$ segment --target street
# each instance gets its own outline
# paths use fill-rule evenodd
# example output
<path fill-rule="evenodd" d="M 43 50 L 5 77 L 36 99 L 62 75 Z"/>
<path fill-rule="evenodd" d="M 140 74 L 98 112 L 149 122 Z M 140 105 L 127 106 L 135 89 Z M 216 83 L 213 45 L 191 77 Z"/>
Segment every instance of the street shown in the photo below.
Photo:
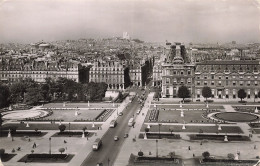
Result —
<path fill-rule="evenodd" d="M 119 116 L 117 119 L 118 125 L 114 128 L 109 128 L 107 132 L 105 134 L 102 139 L 102 145 L 98 151 L 94 151 L 90 153 L 81 165 L 84 166 L 96 166 L 98 162 L 99 163 L 103 163 L 103 165 L 113 165 L 113 164 L 122 145 L 124 141 L 124 139 L 134 139 L 132 138 L 124 138 L 124 134 L 129 132 L 130 128 L 128 125 L 128 121 L 131 117 L 136 116 L 136 111 L 140 108 L 140 104 L 138 104 L 137 99 L 136 97 L 132 102 L 133 103 L 129 103 L 127 108 L 123 111 L 123 116 Z M 118 136 L 119 140 L 118 141 L 114 141 L 114 136 Z"/>

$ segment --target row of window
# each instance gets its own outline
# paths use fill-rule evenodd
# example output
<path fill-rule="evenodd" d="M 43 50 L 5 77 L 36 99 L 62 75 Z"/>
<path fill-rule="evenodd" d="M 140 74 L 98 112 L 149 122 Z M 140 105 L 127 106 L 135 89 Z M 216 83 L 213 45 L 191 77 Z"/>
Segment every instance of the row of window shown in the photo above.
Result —
<path fill-rule="evenodd" d="M 258 86 L 258 81 L 196 81 L 196 85 L 202 85 L 206 86 L 209 85 L 217 85 L 222 86 L 227 85 L 225 86 L 231 85 L 235 86 L 238 85 L 242 86 L 246 85 L 249 86 L 253 85 Z"/>
<path fill-rule="evenodd" d="M 245 79 L 243 78 L 250 79 L 256 79 L 259 77 L 257 76 L 231 76 L 233 77 L 229 76 L 217 76 L 213 75 L 209 76 L 205 75 L 205 76 L 200 77 L 202 76 L 197 76 L 196 78 L 197 80 L 204 79 L 231 79 L 229 78 L 236 79 Z"/>
<path fill-rule="evenodd" d="M 164 69 L 164 74 L 169 75 L 191 75 L 191 71 L 190 70 L 186 71 L 182 71 L 170 70 L 166 70 L 166 73 Z"/>

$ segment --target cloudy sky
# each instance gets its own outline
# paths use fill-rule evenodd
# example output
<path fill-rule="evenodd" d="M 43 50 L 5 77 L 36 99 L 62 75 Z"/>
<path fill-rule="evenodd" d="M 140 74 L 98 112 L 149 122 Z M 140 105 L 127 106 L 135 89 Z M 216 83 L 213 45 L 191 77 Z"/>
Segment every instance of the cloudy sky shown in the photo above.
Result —
<path fill-rule="evenodd" d="M 256 42 L 260 42 L 260 5 L 259 0 L 0 0 L 0 43 L 11 42 L 16 42 L 29 43 L 42 40 L 47 41 L 51 41 L 67 39 L 92 38 L 98 38 L 118 36 L 122 36 L 123 32 L 128 32 L 132 38 L 139 38 L 146 41 L 152 41 L 161 42 L 167 40 L 171 41 L 190 42 L 207 42 L 214 43 L 218 42 L 222 43 L 234 40 L 239 43 Z"/>

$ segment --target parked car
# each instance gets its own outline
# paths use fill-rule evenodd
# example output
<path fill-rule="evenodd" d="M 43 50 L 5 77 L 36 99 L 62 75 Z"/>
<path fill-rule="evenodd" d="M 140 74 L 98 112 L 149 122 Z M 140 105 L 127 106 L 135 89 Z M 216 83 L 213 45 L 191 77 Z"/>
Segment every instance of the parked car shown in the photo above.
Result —
<path fill-rule="evenodd" d="M 119 137 L 118 136 L 114 136 L 114 141 L 118 141 L 119 139 Z"/>
<path fill-rule="evenodd" d="M 119 116 L 122 116 L 123 114 L 123 112 L 121 112 L 120 111 Z"/>
<path fill-rule="evenodd" d="M 125 133 L 124 138 L 127 138 L 128 137 L 128 133 Z"/>

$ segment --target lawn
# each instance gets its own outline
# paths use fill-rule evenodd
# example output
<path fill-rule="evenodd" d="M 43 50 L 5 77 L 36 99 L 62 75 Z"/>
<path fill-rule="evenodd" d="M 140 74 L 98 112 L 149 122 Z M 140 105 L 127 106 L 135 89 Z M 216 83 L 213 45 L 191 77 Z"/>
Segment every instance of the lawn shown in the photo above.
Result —
<path fill-rule="evenodd" d="M 39 124 L 33 123 L 28 125 L 30 126 L 28 127 L 26 127 L 26 124 L 7 124 L 2 127 L 3 130 L 8 130 L 10 128 L 16 127 L 17 130 L 35 130 L 36 128 L 40 131 L 41 130 L 58 130 L 59 124 L 53 124 L 55 123 L 49 124 Z M 66 126 L 66 130 L 81 130 L 85 127 L 87 127 L 87 130 L 96 130 L 103 124 L 95 124 L 95 127 L 92 127 L 92 124 L 63 124 Z"/>
<path fill-rule="evenodd" d="M 96 118 L 104 109 L 80 109 L 82 110 L 78 110 L 79 115 L 75 116 L 75 110 L 52 110 L 53 112 L 53 114 L 42 119 L 46 120 L 51 119 L 63 120 L 68 122 L 71 121 L 84 119 L 85 120 L 89 119 L 92 120 Z"/>
<path fill-rule="evenodd" d="M 158 121 L 163 121 L 161 120 L 167 121 L 171 120 L 176 121 L 179 123 L 183 123 L 183 121 L 188 122 L 190 122 L 192 120 L 197 120 L 201 121 L 202 120 L 207 120 L 205 119 L 201 116 L 204 111 L 199 110 L 185 111 L 184 109 L 183 113 L 184 111 L 184 117 L 181 117 L 181 111 L 179 110 L 169 111 L 165 111 L 167 110 L 163 111 L 162 110 L 160 111 L 159 112 Z"/>
<path fill-rule="evenodd" d="M 28 162 L 28 163 L 32 162 L 49 163 L 67 163 L 75 156 L 71 154 L 28 154 L 26 155 L 22 158 L 19 160 L 17 161 L 20 162 L 26 162 L 24 163 Z"/>
<path fill-rule="evenodd" d="M 260 129 L 253 129 L 254 133 L 256 134 L 260 134 Z"/>
<path fill-rule="evenodd" d="M 189 139 L 194 140 L 217 140 L 224 141 L 225 135 L 209 135 L 199 134 L 195 135 L 193 134 L 188 136 L 191 138 Z M 234 135 L 228 135 L 228 141 L 250 141 L 250 138 L 248 136 Z"/>
<path fill-rule="evenodd" d="M 240 127 L 236 126 L 222 126 L 221 129 L 223 130 L 218 130 L 218 127 L 216 126 L 187 126 L 186 124 L 186 129 L 183 130 L 182 127 L 182 125 L 162 125 L 160 128 L 160 132 L 170 132 L 169 128 L 173 130 L 173 134 L 175 132 L 195 132 L 199 133 L 201 129 L 203 132 L 204 133 L 217 133 L 215 132 L 224 133 L 243 133 L 243 132 Z M 157 125 L 152 125 L 150 129 L 150 132 L 159 132 L 159 126 Z M 141 129 L 141 132 L 144 132 L 144 130 L 147 126 L 148 125 L 143 125 Z"/>

